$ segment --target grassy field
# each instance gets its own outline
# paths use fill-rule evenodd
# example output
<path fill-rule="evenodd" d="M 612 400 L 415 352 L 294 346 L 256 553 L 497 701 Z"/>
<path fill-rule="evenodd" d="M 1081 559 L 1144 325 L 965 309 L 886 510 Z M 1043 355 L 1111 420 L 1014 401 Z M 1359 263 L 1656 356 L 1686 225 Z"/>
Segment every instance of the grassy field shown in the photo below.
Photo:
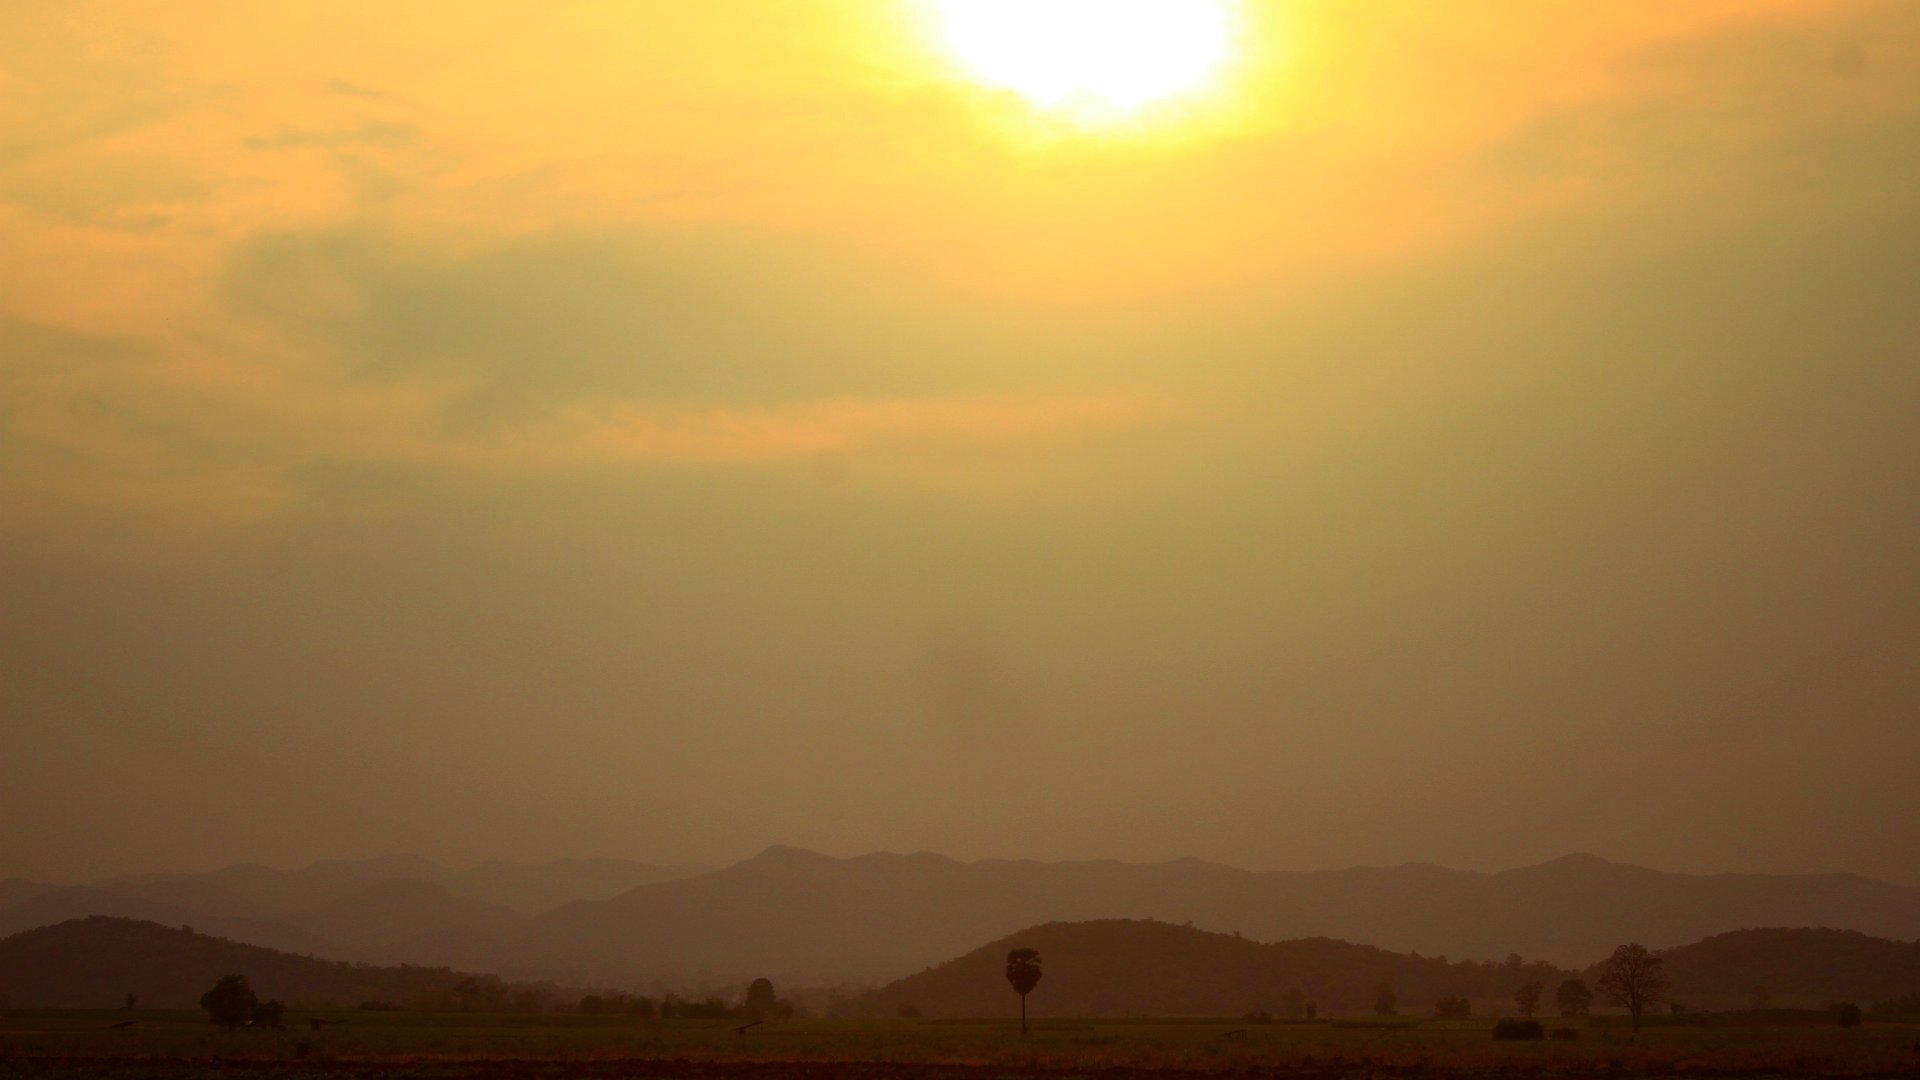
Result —
<path fill-rule="evenodd" d="M 75 1076 L 195 1076 L 534 1077 L 697 1076 L 714 1078 L 956 1076 L 1122 1076 L 1153 1072 L 1268 1073 L 1297 1076 L 1920 1076 L 1920 1026 L 1871 1023 L 1861 1028 L 1682 1025 L 1653 1027 L 1634 1037 L 1624 1026 L 1580 1024 L 1578 1039 L 1525 1043 L 1495 1042 L 1489 1021 L 1240 1025 L 1226 1022 L 1134 1021 L 1045 1022 L 1024 1039 L 1010 1022 L 798 1021 L 736 1033 L 734 1021 L 649 1021 L 577 1015 L 437 1015 L 345 1011 L 292 1013 L 285 1031 L 219 1031 L 198 1012 L 15 1011 L 0 1013 L 0 1077 Z M 138 1022 L 119 1031 L 109 1026 L 130 1018 Z"/>

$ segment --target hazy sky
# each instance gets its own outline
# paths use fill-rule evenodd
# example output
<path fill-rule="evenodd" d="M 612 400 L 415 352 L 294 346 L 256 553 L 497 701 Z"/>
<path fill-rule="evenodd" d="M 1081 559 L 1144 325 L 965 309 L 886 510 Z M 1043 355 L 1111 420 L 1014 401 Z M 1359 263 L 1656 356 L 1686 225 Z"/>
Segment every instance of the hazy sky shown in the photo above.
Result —
<path fill-rule="evenodd" d="M 722 862 L 780 841 L 840 854 L 928 848 L 961 857 L 1203 857 L 1261 869 L 1423 861 L 1494 870 L 1579 850 L 1681 870 L 1849 870 L 1920 885 L 1920 7 L 1908 1 L 1258 0 L 1228 6 L 1233 47 L 1204 90 L 1121 118 L 1046 110 L 959 64 L 918 0 L 7 1 L 0 20 L 0 873 L 64 881 L 120 871 L 414 851 L 448 861 L 593 855 Z"/>

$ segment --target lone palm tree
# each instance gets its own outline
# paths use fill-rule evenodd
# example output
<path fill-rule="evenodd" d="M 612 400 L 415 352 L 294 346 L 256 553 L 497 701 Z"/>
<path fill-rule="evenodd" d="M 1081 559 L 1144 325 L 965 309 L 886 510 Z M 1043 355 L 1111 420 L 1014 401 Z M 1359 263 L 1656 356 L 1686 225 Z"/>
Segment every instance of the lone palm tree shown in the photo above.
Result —
<path fill-rule="evenodd" d="M 1040 953 L 1032 948 L 1018 948 L 1009 952 L 1006 964 L 1006 977 L 1021 1000 L 1021 1032 L 1024 1037 L 1027 1033 L 1026 996 L 1039 982 L 1042 975 Z"/>

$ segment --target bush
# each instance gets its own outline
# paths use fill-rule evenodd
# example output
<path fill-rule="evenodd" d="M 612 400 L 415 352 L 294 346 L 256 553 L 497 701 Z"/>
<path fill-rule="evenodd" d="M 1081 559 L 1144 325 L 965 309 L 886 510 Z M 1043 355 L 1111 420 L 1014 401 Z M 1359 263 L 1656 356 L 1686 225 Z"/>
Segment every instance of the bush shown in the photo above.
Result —
<path fill-rule="evenodd" d="M 253 1019 L 259 1001 L 246 976 L 238 974 L 222 976 L 200 999 L 200 1004 L 215 1025 L 225 1028 L 237 1028 L 245 1025 Z"/>
<path fill-rule="evenodd" d="M 1552 1039 L 1559 1040 L 1577 1040 L 1580 1036 L 1579 1030 L 1571 1027 L 1559 1027 L 1552 1030 L 1550 1034 Z"/>
<path fill-rule="evenodd" d="M 1493 1028 L 1493 1038 L 1497 1040 L 1520 1040 L 1527 1041 L 1544 1039 L 1545 1035 L 1544 1027 L 1537 1021 L 1507 1018 L 1497 1021 Z"/>
<path fill-rule="evenodd" d="M 1862 1011 L 1857 1004 L 1849 1002 L 1836 1005 L 1838 1025 L 1843 1028 L 1852 1028 L 1860 1026 L 1862 1022 Z"/>
<path fill-rule="evenodd" d="M 1391 1017 L 1397 1015 L 1397 997 L 1392 987 L 1388 984 L 1382 984 L 1375 991 L 1373 1010 L 1375 1015 L 1381 1017 Z"/>
<path fill-rule="evenodd" d="M 1453 995 L 1438 999 L 1435 1006 L 1435 1016 L 1442 1019 L 1466 1019 L 1471 1017 L 1471 1002 L 1463 996 Z"/>

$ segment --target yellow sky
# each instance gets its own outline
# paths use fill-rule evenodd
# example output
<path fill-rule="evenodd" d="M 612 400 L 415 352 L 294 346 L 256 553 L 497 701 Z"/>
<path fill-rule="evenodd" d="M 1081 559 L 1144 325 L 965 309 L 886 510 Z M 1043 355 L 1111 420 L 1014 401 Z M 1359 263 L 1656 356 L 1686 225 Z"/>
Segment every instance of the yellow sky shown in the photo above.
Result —
<path fill-rule="evenodd" d="M 470 458 L 488 448 L 418 445 L 448 385 L 424 377 L 371 386 L 338 377 L 351 360 L 237 315 L 220 285 L 240 252 L 268 237 L 348 230 L 402 259 L 456 261 L 539 236 L 667 227 L 728 230 L 744 250 L 764 240 L 789 260 L 827 259 L 849 289 L 953 309 L 1062 304 L 1066 322 L 1105 302 L 1175 308 L 1193 296 L 1264 282 L 1278 286 L 1475 242 L 1548 214 L 1576 215 L 1697 192 L 1734 209 L 1768 198 L 1764 180 L 1652 162 L 1629 127 L 1600 133 L 1560 160 L 1528 169 L 1486 158 L 1554 116 L 1673 110 L 1672 124 L 1706 123 L 1743 93 L 1736 55 L 1718 85 L 1697 81 L 1684 52 L 1695 42 L 1805 33 L 1843 49 L 1847 22 L 1873 7 L 1830 3 L 1381 5 L 1367 10 L 1311 2 L 1230 4 L 1238 34 L 1216 92 L 1130 126 L 1081 128 L 968 78 L 940 40 L 928 4 L 874 0 L 860 3 L 646 3 L 338 5 L 30 3 L 9 7 L 4 92 L 12 122 L 1 168 L 5 314 L 37 326 L 139 339 L 151 348 L 124 378 L 246 441 L 286 442 L 285 452 Z M 1898 41 L 1876 42 L 1874 79 L 1816 78 L 1711 132 L 1733 151 L 1902 113 L 1912 102 Z M 663 420 L 677 437 L 598 430 L 617 421 L 570 402 L 564 444 L 633 446 L 636 456 L 739 457 L 740 427 L 700 409 Z M 117 477 L 163 447 L 42 416 L 43 432 Z M 138 517 L 166 513 L 101 477 L 67 477 L 16 502 L 95 498 Z M 767 431 L 780 415 L 868 444 L 874 428 L 836 422 L 844 401 L 758 413 L 748 426 Z M 1060 416 L 1166 413 L 1103 387 L 1055 398 Z M 256 460 L 230 463 L 235 513 L 248 518 L 280 503 Z M 201 462 L 143 478 L 142 487 L 177 483 L 195 521 L 220 508 L 196 504 L 218 484 Z M 306 280 L 300 305 L 356 304 L 351 285 Z M 1038 384 L 1073 357 L 1031 356 Z M 771 433 L 768 454 L 818 441 Z M 1005 405 L 1020 416 L 1042 406 L 1028 389 Z M 626 400 L 625 416 L 659 410 Z"/>

